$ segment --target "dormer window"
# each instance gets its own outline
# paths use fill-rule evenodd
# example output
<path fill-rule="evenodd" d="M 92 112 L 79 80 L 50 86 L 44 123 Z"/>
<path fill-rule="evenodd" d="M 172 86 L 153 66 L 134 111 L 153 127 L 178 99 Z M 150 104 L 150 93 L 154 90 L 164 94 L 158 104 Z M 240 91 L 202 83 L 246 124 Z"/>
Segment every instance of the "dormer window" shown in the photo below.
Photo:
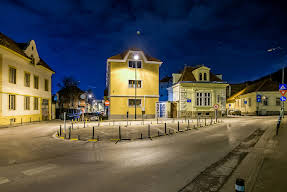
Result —
<path fill-rule="evenodd" d="M 207 81 L 207 73 L 204 73 L 204 81 Z"/>
<path fill-rule="evenodd" d="M 202 73 L 199 73 L 199 80 L 202 81 Z"/>

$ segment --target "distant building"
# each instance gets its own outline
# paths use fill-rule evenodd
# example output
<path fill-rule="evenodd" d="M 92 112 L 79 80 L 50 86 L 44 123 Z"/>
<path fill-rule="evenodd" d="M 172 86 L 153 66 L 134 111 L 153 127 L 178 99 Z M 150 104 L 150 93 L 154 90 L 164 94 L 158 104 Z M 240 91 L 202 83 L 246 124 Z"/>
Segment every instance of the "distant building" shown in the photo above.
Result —
<path fill-rule="evenodd" d="M 167 88 L 171 86 L 172 86 L 172 77 L 167 76 L 163 78 L 160 81 L 160 90 L 159 88 L 160 92 L 160 96 L 159 100 L 162 101 L 167 101 L 168 99 L 168 92 Z"/>
<path fill-rule="evenodd" d="M 168 90 L 168 100 L 169 100 L 163 108 L 166 108 L 165 117 L 185 117 L 208 116 L 214 116 L 215 112 L 214 105 L 218 105 L 218 116 L 225 112 L 226 108 L 226 87 L 228 86 L 227 82 L 222 80 L 222 75 L 215 75 L 210 72 L 210 68 L 200 65 L 195 67 L 189 66 L 185 66 L 183 71 L 177 74 L 173 74 L 173 79 L 172 77 L 173 84 Z M 159 112 L 157 116 L 161 117 Z"/>
<path fill-rule="evenodd" d="M 109 119 L 126 119 L 127 117 L 131 119 L 140 118 L 155 118 L 155 111 L 156 103 L 159 99 L 159 68 L 162 63 L 160 60 L 149 56 L 139 49 L 130 49 L 122 53 L 111 57 L 107 59 L 107 68 L 106 83 L 108 92 L 107 97 L 110 101 L 109 110 Z"/>
<path fill-rule="evenodd" d="M 8 37 L 1 33 L 0 34 L 0 75 L 1 79 L 0 84 L 0 125 L 7 125 L 11 124 L 46 120 L 50 120 L 52 115 L 51 108 L 51 77 L 55 72 L 40 58 L 37 50 L 35 41 L 31 40 L 26 43 L 17 43 Z"/>
<path fill-rule="evenodd" d="M 252 84 L 247 85 L 241 90 L 231 96 L 227 99 L 227 103 L 226 107 L 229 114 L 255 115 L 278 115 L 280 112 L 282 104 L 280 100 L 281 94 L 279 91 L 279 83 L 271 80 L 270 78 L 264 78 L 266 79 L 261 79 L 252 83 Z M 285 101 L 285 110 L 287 105 Z"/>

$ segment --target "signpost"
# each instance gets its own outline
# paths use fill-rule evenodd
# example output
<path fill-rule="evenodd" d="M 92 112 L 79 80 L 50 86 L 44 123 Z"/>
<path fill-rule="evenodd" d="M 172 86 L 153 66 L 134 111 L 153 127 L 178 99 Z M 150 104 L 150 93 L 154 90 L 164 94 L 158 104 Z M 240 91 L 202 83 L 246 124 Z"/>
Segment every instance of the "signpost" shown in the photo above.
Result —
<path fill-rule="evenodd" d="M 262 96 L 258 94 L 256 98 L 257 102 L 261 102 Z"/>
<path fill-rule="evenodd" d="M 191 103 L 191 99 L 187 99 L 187 102 L 190 103 Z"/>
<path fill-rule="evenodd" d="M 105 106 L 109 106 L 110 104 L 111 103 L 107 100 L 104 102 Z"/>
<path fill-rule="evenodd" d="M 287 90 L 279 90 L 282 96 L 284 96 L 286 94 Z"/>
<path fill-rule="evenodd" d="M 217 123 L 217 113 L 219 106 L 218 104 L 214 104 L 214 106 L 213 106 L 215 110 L 215 117 Z"/>
<path fill-rule="evenodd" d="M 281 112 L 282 117 L 284 117 L 284 102 L 286 101 L 286 97 L 284 96 L 287 90 L 287 87 L 285 83 L 284 85 L 284 79 L 282 74 L 282 84 L 279 84 L 279 90 L 282 96 L 280 99 L 282 101 L 282 105 Z M 283 69 L 283 73 L 284 75 L 284 71 Z"/>

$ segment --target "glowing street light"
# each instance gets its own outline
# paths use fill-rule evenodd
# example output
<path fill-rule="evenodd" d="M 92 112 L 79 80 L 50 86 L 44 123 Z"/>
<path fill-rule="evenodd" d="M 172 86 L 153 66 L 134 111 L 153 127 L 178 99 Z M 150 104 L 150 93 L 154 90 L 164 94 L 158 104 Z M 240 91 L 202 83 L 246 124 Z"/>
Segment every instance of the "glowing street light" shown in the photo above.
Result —
<path fill-rule="evenodd" d="M 133 60 L 138 60 L 139 59 L 139 55 L 137 54 L 135 54 L 133 58 L 135 59 Z"/>
<path fill-rule="evenodd" d="M 91 98 L 92 98 L 92 94 L 89 94 L 88 97 Z"/>

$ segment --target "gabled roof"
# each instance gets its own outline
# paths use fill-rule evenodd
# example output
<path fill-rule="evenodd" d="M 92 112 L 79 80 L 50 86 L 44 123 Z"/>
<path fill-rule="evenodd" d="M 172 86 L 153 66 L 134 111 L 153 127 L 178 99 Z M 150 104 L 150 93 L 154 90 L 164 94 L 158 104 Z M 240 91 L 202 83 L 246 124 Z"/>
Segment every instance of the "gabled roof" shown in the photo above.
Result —
<path fill-rule="evenodd" d="M 127 50 L 126 50 L 119 54 L 113 56 L 107 59 L 112 60 L 121 60 L 125 59 L 125 58 L 129 51 L 138 51 L 143 53 L 147 60 L 148 61 L 161 62 L 160 60 L 150 56 L 145 53 L 140 49 L 136 48 L 131 48 Z"/>
<path fill-rule="evenodd" d="M 0 45 L 2 45 L 11 50 L 29 59 L 32 59 L 26 55 L 24 51 L 27 47 L 30 44 L 28 43 L 17 43 L 13 40 L 2 33 L 0 31 Z M 48 69 L 53 72 L 55 72 L 51 67 L 40 58 L 40 61 L 36 64 L 39 65 L 40 65 Z"/>
<path fill-rule="evenodd" d="M 192 72 L 197 69 L 204 66 L 199 65 L 197 66 L 185 66 L 181 76 L 178 81 L 178 82 L 183 81 L 196 81 L 196 79 L 193 74 Z M 217 77 L 217 76 L 210 72 L 210 81 L 224 82 L 223 81 L 223 80 Z"/>
<path fill-rule="evenodd" d="M 172 77 L 166 76 L 159 81 L 161 82 L 168 82 L 172 80 Z"/>
<path fill-rule="evenodd" d="M 246 86 L 245 88 L 232 95 L 232 96 L 227 99 L 227 102 L 234 102 L 236 98 L 237 98 L 241 95 L 242 95 L 254 92 L 267 91 L 278 91 L 279 87 L 279 83 L 275 81 L 271 81 L 273 80 L 269 78 L 264 78 L 266 79 L 262 79 L 251 84 Z"/>

